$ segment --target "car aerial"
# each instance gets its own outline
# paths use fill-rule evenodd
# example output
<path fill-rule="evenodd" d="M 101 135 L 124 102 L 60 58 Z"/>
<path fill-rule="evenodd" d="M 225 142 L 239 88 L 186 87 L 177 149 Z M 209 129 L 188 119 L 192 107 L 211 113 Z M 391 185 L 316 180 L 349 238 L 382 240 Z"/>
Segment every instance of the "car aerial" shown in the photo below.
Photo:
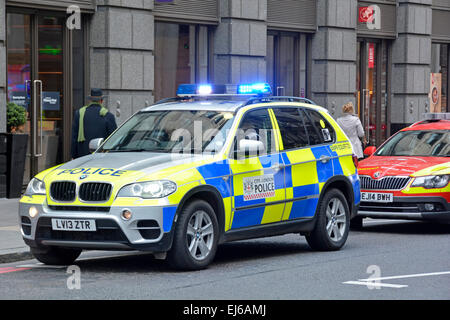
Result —
<path fill-rule="evenodd" d="M 444 118 L 449 118 L 450 114 L 429 114 L 427 120 L 421 121 L 401 130 L 392 136 L 375 151 L 375 147 L 367 147 L 364 153 L 371 156 L 359 162 L 358 169 L 361 185 L 361 201 L 358 215 L 351 221 L 352 227 L 361 228 L 364 218 L 411 219 L 415 220 L 450 221 L 450 188 L 449 184 L 450 170 L 450 121 Z"/>
<path fill-rule="evenodd" d="M 125 122 L 108 139 L 94 139 L 89 143 L 93 153 L 39 173 L 29 184 L 19 206 L 23 237 L 36 259 L 47 264 L 72 264 L 84 249 L 125 250 L 143 250 L 169 262 L 174 268 L 191 270 L 204 268 L 212 262 L 218 245 L 224 242 L 293 233 L 304 235 L 312 248 L 319 250 L 338 250 L 346 243 L 351 218 L 356 214 L 360 199 L 359 180 L 350 141 L 325 109 L 304 98 L 271 96 L 271 88 L 266 84 L 237 85 L 180 85 L 176 97 L 163 100 L 138 112 Z"/>

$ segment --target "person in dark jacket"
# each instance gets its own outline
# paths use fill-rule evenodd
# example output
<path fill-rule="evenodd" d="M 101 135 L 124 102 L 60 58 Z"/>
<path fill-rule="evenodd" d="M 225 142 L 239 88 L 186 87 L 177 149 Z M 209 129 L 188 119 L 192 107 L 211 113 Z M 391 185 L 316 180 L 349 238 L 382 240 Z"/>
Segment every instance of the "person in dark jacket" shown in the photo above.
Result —
<path fill-rule="evenodd" d="M 92 89 L 90 99 L 91 103 L 87 106 L 85 106 L 77 110 L 72 124 L 72 144 L 71 153 L 73 159 L 81 157 L 90 154 L 89 147 L 89 143 L 92 139 L 101 138 L 107 138 L 117 127 L 115 117 L 102 105 L 104 97 L 101 89 Z"/>

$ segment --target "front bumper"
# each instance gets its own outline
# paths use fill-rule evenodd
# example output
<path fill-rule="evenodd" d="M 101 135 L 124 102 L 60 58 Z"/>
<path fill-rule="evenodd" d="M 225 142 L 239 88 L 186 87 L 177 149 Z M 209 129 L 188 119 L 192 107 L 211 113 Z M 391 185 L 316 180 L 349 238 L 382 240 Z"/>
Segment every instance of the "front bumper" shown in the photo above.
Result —
<path fill-rule="evenodd" d="M 409 196 L 407 197 L 393 197 L 393 202 L 389 203 L 361 202 L 357 216 L 375 218 L 395 219 L 418 220 L 450 221 L 450 205 L 445 198 L 437 196 L 429 197 L 419 197 Z M 433 204 L 433 210 L 427 210 L 425 205 Z"/>
<path fill-rule="evenodd" d="M 55 246 L 87 249 L 110 250 L 139 250 L 153 252 L 166 252 L 171 248 L 173 236 L 172 225 L 176 210 L 175 206 L 147 206 L 125 207 L 115 206 L 99 211 L 94 207 L 79 207 L 75 208 L 65 207 L 50 207 L 45 204 L 37 204 L 19 203 L 19 210 L 22 236 L 26 244 L 32 247 L 38 248 L 42 246 Z M 52 230 L 51 218 L 70 219 L 84 219 L 95 220 L 97 231 L 58 231 Z M 124 209 L 130 210 L 134 214 L 128 222 L 121 218 L 121 214 Z M 29 217 L 29 209 L 33 205 L 40 213 L 34 218 Z"/>

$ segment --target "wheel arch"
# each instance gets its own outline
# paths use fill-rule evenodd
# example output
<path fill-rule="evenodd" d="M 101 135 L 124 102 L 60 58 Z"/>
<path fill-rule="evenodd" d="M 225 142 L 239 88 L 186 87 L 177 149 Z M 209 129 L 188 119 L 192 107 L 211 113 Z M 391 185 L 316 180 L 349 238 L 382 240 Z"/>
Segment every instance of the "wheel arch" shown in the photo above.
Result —
<path fill-rule="evenodd" d="M 351 183 L 347 177 L 343 175 L 337 175 L 329 179 L 324 185 L 320 194 L 319 201 L 320 202 L 325 194 L 327 190 L 335 188 L 341 191 L 344 195 L 347 201 L 348 206 L 350 211 L 350 216 L 352 217 L 356 215 L 356 208 L 354 202 L 354 192 L 353 187 Z"/>
<path fill-rule="evenodd" d="M 217 219 L 219 224 L 219 228 L 220 234 L 219 239 L 222 240 L 225 228 L 225 209 L 223 199 L 220 193 L 214 186 L 208 185 L 202 185 L 194 187 L 190 190 L 184 195 L 177 208 L 175 216 L 177 220 L 179 215 L 185 206 L 190 202 L 197 199 L 205 201 L 210 204 L 216 214 Z"/>

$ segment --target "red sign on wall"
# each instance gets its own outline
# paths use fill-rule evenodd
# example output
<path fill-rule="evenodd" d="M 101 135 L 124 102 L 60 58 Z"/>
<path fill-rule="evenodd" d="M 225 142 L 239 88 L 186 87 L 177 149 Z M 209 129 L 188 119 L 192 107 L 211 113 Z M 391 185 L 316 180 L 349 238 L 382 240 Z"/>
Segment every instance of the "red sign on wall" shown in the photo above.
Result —
<path fill-rule="evenodd" d="M 373 22 L 374 16 L 374 11 L 372 7 L 360 7 L 359 10 L 359 22 L 363 23 L 372 22 Z"/>
<path fill-rule="evenodd" d="M 369 43 L 368 48 L 368 67 L 369 69 L 373 69 L 375 65 L 375 44 L 373 43 Z"/>

